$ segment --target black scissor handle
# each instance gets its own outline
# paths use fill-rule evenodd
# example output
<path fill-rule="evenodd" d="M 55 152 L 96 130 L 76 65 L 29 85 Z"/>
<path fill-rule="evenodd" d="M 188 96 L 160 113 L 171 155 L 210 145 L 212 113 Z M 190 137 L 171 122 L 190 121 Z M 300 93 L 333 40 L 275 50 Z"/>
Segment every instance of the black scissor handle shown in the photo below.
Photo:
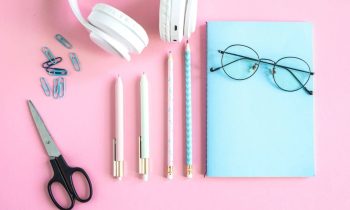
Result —
<path fill-rule="evenodd" d="M 58 164 L 55 159 L 51 160 L 50 161 L 54 172 L 54 176 L 52 177 L 48 183 L 48 192 L 51 199 L 56 206 L 58 208 L 62 210 L 71 210 L 74 206 L 75 200 L 74 196 L 71 192 L 65 179 L 59 168 Z M 66 208 L 61 206 L 57 201 L 54 196 L 52 192 L 52 185 L 55 183 L 61 184 L 64 188 L 70 199 L 70 205 L 67 207 Z"/>
<path fill-rule="evenodd" d="M 90 200 L 92 196 L 93 193 L 92 186 L 90 179 L 88 175 L 85 171 L 85 170 L 79 167 L 70 167 L 66 162 L 62 155 L 56 158 L 56 162 L 57 161 L 59 165 L 61 170 L 64 177 L 67 182 L 67 184 L 69 191 L 72 195 L 73 193 L 73 198 L 81 202 L 86 202 Z M 88 188 L 89 193 L 87 197 L 86 198 L 82 198 L 77 192 L 74 185 L 73 176 L 76 173 L 81 173 L 87 181 L 89 189 Z"/>
<path fill-rule="evenodd" d="M 74 195 L 76 199 L 77 200 L 81 202 L 87 202 L 91 199 L 93 191 L 92 190 L 92 185 L 89 177 L 85 171 L 85 170 L 79 167 L 74 167 L 76 168 L 71 168 L 71 172 L 69 176 L 69 181 Z M 76 173 L 81 173 L 84 177 L 87 183 L 88 183 L 88 187 L 89 193 L 87 197 L 86 198 L 82 198 L 77 192 L 74 185 L 73 178 L 73 174 L 75 174 Z"/>

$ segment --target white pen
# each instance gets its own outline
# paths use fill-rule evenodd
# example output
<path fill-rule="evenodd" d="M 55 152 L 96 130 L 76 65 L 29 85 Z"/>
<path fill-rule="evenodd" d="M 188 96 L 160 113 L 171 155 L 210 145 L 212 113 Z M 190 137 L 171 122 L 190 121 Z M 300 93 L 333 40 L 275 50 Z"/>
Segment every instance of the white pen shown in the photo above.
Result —
<path fill-rule="evenodd" d="M 168 113 L 168 140 L 167 145 L 168 143 L 168 153 L 167 176 L 168 180 L 173 178 L 174 169 L 173 158 L 173 57 L 171 51 L 170 51 L 168 55 Z"/>
<path fill-rule="evenodd" d="M 124 174 L 124 140 L 124 113 L 123 90 L 123 84 L 120 76 L 118 76 L 115 82 L 115 138 L 113 141 L 113 177 L 115 177 L 121 180 Z"/>
<path fill-rule="evenodd" d="M 141 135 L 139 139 L 139 174 L 142 175 L 144 181 L 147 181 L 149 177 L 149 160 L 150 156 L 149 151 L 149 110 L 148 89 L 148 82 L 145 73 L 143 73 L 141 77 L 140 86 L 141 104 Z"/>

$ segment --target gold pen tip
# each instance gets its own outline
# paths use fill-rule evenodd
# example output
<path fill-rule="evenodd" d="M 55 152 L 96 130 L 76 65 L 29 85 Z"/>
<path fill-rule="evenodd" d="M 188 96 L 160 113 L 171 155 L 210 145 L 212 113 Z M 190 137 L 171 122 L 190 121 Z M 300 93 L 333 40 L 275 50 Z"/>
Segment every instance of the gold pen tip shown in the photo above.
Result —
<path fill-rule="evenodd" d="M 174 169 L 172 165 L 169 165 L 167 168 L 167 178 L 169 179 L 173 179 L 173 169 Z"/>
<path fill-rule="evenodd" d="M 192 173 L 193 175 L 192 170 L 192 165 L 187 165 L 186 170 L 186 174 L 187 178 L 192 178 Z"/>

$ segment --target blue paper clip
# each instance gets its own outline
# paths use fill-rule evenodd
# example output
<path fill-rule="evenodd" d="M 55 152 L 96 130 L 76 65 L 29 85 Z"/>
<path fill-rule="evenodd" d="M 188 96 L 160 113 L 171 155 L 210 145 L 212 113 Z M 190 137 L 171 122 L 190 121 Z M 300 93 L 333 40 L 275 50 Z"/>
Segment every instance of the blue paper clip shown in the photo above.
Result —
<path fill-rule="evenodd" d="M 65 47 L 68 49 L 71 49 L 72 48 L 72 44 L 65 38 L 60 34 L 56 34 L 55 36 L 56 40 L 60 43 Z"/>
<path fill-rule="evenodd" d="M 47 81 L 44 77 L 41 77 L 40 80 L 41 86 L 46 96 L 50 96 L 51 92 L 51 90 Z"/>
<path fill-rule="evenodd" d="M 69 72 L 65 69 L 57 68 L 47 68 L 46 70 L 49 75 L 52 76 L 66 76 L 68 73 Z"/>
<path fill-rule="evenodd" d="M 59 84 L 58 86 L 59 82 L 59 78 L 57 78 L 53 80 L 53 98 L 57 99 L 59 96 Z"/>
<path fill-rule="evenodd" d="M 76 53 L 71 52 L 70 54 L 69 52 L 69 55 L 70 59 L 75 71 L 80 71 L 80 62 L 76 54 Z"/>
<path fill-rule="evenodd" d="M 53 98 L 57 99 L 59 98 L 63 98 L 65 94 L 66 85 L 65 83 L 65 79 L 62 77 L 57 77 L 59 78 L 55 78 L 53 82 Z"/>
<path fill-rule="evenodd" d="M 54 58 L 54 59 L 56 63 L 54 63 L 51 61 L 50 60 L 43 63 L 42 66 L 44 69 L 47 69 L 56 64 L 60 63 L 62 61 L 62 57 L 58 57 Z"/>
<path fill-rule="evenodd" d="M 59 77 L 58 80 L 58 96 L 61 98 L 63 98 L 65 94 L 66 85 L 65 83 L 65 79 L 63 77 Z"/>
<path fill-rule="evenodd" d="M 58 64 L 57 63 L 55 59 L 55 57 L 51 51 L 48 47 L 42 47 L 41 50 L 47 59 L 54 64 Z"/>

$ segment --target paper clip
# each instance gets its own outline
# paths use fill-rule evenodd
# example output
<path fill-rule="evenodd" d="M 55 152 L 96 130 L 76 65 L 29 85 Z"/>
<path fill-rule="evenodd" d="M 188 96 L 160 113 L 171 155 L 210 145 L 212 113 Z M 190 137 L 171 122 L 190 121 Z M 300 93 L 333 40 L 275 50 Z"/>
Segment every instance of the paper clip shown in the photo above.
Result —
<path fill-rule="evenodd" d="M 71 52 L 70 54 L 69 52 L 69 55 L 70 59 L 75 71 L 80 71 L 80 62 L 76 54 L 76 53 Z"/>
<path fill-rule="evenodd" d="M 58 97 L 63 98 L 65 94 L 65 87 L 66 89 L 65 84 L 65 79 L 63 77 L 59 77 L 58 80 Z"/>
<path fill-rule="evenodd" d="M 56 63 L 54 63 L 51 61 L 50 60 L 43 63 L 42 66 L 43 68 L 47 69 L 54 65 L 59 63 L 63 60 L 62 57 L 58 57 L 54 58 L 54 59 Z"/>
<path fill-rule="evenodd" d="M 40 80 L 41 86 L 46 96 L 50 96 L 51 90 L 47 81 L 44 77 L 41 77 Z"/>
<path fill-rule="evenodd" d="M 57 99 L 59 96 L 59 84 L 58 86 L 59 82 L 59 78 L 57 78 L 53 80 L 53 98 Z"/>
<path fill-rule="evenodd" d="M 66 76 L 68 73 L 66 69 L 56 68 L 47 68 L 46 70 L 49 75 L 52 76 Z"/>
<path fill-rule="evenodd" d="M 65 47 L 68 49 L 71 49 L 72 48 L 72 44 L 65 38 L 60 34 L 56 34 L 55 36 L 56 40 L 60 43 Z"/>
<path fill-rule="evenodd" d="M 58 64 L 57 63 L 55 59 L 55 57 L 52 53 L 51 50 L 47 47 L 42 47 L 41 50 L 47 59 L 54 64 Z"/>

